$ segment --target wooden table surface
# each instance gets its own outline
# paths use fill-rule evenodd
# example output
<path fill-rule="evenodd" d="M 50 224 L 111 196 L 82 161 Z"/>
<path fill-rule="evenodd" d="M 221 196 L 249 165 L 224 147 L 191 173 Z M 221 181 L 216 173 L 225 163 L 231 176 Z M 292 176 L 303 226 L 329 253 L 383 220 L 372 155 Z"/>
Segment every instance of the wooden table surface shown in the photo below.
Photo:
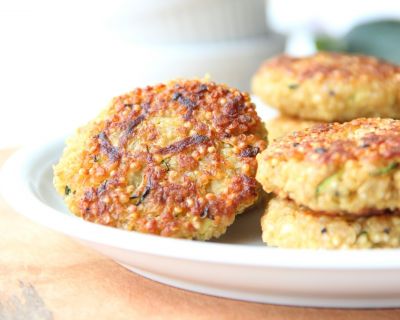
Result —
<path fill-rule="evenodd" d="M 219 319 L 301 319 L 307 320 L 320 319 L 347 319 L 351 320 L 388 319 L 400 319 L 400 309 L 374 310 L 354 310 L 299 308 L 244 302 L 202 295 L 175 288 L 149 280 L 129 271 L 107 258 L 61 234 L 52 231 L 38 225 L 17 214 L 0 198 L 0 320 L 55 319 Z M 0 165 L 11 154 L 12 150 L 2 150 L 0 154 Z"/>

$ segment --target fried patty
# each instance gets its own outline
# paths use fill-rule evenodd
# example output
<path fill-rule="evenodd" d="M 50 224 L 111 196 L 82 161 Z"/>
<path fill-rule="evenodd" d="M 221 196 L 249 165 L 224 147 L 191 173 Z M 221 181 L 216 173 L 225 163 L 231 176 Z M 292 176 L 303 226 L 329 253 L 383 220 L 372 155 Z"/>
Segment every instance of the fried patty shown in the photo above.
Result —
<path fill-rule="evenodd" d="M 348 213 L 359 215 L 370 214 L 376 212 L 400 209 L 400 120 L 373 118 L 361 118 L 343 124 L 335 123 L 317 125 L 307 129 L 293 133 L 271 143 L 267 149 L 257 157 L 258 163 L 257 180 L 262 184 L 265 191 L 273 192 L 283 198 L 288 198 L 315 211 L 323 211 L 329 214 Z"/>
<path fill-rule="evenodd" d="M 280 115 L 265 122 L 265 125 L 268 132 L 268 137 L 269 141 L 271 141 L 284 136 L 295 131 L 304 130 L 302 129 L 308 128 L 316 124 L 319 124 L 320 122 L 299 119 L 282 115 Z"/>
<path fill-rule="evenodd" d="M 317 213 L 306 208 L 296 205 L 293 201 L 276 198 L 270 201 L 265 213 L 261 218 L 262 234 L 262 240 L 270 246 L 275 246 L 285 248 L 339 249 L 388 248 L 396 248 L 400 246 L 400 216 L 398 211 L 396 214 L 386 214 L 374 216 L 359 217 L 345 216 L 329 216 L 322 213 Z"/>
<path fill-rule="evenodd" d="M 234 220 L 235 216 L 256 202 L 260 189 L 255 177 L 257 166 L 256 155 L 266 147 L 265 130 L 248 95 L 232 88 L 203 80 L 176 80 L 168 83 L 137 89 L 113 99 L 110 105 L 96 118 L 70 138 L 59 162 L 54 168 L 54 185 L 72 212 L 86 220 L 113 227 L 172 237 L 207 239 L 221 235 Z"/>
<path fill-rule="evenodd" d="M 308 57 L 296 58 L 283 55 L 277 57 L 264 63 L 255 75 L 252 81 L 252 91 L 267 104 L 280 110 L 287 115 L 300 118 L 327 122 L 336 121 L 342 122 L 361 117 L 379 117 L 400 118 L 400 67 L 372 57 L 356 55 L 322 52 Z"/>

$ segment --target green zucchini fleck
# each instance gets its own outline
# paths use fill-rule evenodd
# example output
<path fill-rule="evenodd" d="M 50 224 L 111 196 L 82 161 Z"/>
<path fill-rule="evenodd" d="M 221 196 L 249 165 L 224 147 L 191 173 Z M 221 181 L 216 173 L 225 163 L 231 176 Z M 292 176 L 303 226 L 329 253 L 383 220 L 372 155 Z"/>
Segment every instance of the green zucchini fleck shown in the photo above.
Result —
<path fill-rule="evenodd" d="M 135 206 L 139 206 L 145 199 L 149 194 L 151 190 L 151 186 L 148 185 L 140 196 L 136 194 L 135 193 L 130 196 L 131 203 L 135 205 Z"/>
<path fill-rule="evenodd" d="M 293 83 L 291 84 L 289 84 L 288 87 L 289 89 L 294 90 L 298 88 L 299 86 L 299 84 Z"/>
<path fill-rule="evenodd" d="M 342 171 L 339 171 L 327 177 L 320 182 L 317 186 L 316 190 L 316 194 L 317 196 L 321 194 L 332 182 L 340 176 L 341 172 Z"/>
<path fill-rule="evenodd" d="M 397 162 L 393 162 L 388 165 L 384 167 L 378 169 L 371 173 L 372 176 L 377 176 L 386 174 L 399 167 L 399 163 Z"/>
<path fill-rule="evenodd" d="M 65 187 L 65 196 L 68 196 L 70 194 L 71 190 L 69 186 L 67 184 Z"/>
<path fill-rule="evenodd" d="M 130 200 L 140 199 L 139 198 L 139 196 L 134 193 L 130 195 Z"/>
<path fill-rule="evenodd" d="M 368 232 L 364 230 L 363 230 L 358 234 L 357 235 L 357 239 L 358 239 L 364 235 L 367 237 L 368 237 Z"/>
<path fill-rule="evenodd" d="M 169 158 L 165 158 L 167 159 L 163 159 L 161 162 L 161 165 L 163 165 L 167 172 L 170 170 L 170 166 L 169 164 L 171 159 Z"/>

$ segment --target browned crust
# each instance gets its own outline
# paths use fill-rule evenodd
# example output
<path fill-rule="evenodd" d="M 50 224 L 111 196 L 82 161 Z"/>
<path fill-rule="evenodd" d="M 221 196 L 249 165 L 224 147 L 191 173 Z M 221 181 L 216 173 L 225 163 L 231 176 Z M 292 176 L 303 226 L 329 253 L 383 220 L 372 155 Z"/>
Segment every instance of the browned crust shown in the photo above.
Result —
<path fill-rule="evenodd" d="M 164 154 L 176 153 L 181 152 L 187 148 L 191 147 L 192 146 L 198 145 L 205 142 L 209 140 L 210 139 L 206 136 L 202 135 L 195 135 L 188 137 L 174 143 L 164 148 L 162 148 L 155 152 L 165 155 Z"/>
<path fill-rule="evenodd" d="M 400 120 L 373 118 L 361 118 L 343 124 L 337 123 L 323 124 L 317 125 L 307 129 L 293 133 L 281 139 L 274 141 L 263 155 L 264 159 L 276 158 L 282 160 L 289 159 L 304 160 L 321 164 L 340 163 L 350 160 L 361 160 L 374 162 L 378 162 L 382 160 L 387 160 L 391 161 L 400 159 Z"/>
<path fill-rule="evenodd" d="M 347 80 L 351 78 L 360 78 L 365 77 L 384 80 L 400 72 L 400 67 L 387 62 L 383 60 L 368 56 L 344 54 L 331 52 L 321 52 L 314 55 L 306 57 L 291 57 L 287 55 L 282 55 L 267 61 L 266 60 L 257 73 L 272 72 L 281 72 L 296 77 L 300 82 L 318 77 L 322 79 L 327 78 L 333 78 Z"/>
<path fill-rule="evenodd" d="M 97 135 L 99 145 L 100 147 L 100 151 L 108 157 L 112 162 L 116 161 L 120 158 L 120 154 L 118 148 L 114 147 L 107 136 L 104 132 L 100 132 L 98 136 Z"/>

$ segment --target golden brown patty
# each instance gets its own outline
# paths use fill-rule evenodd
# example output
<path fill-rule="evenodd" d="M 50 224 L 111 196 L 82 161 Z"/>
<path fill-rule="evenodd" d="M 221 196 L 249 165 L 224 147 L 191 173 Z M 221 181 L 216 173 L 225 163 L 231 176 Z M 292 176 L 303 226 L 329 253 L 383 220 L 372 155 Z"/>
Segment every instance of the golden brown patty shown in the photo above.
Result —
<path fill-rule="evenodd" d="M 300 204 L 308 207 L 315 211 L 324 211 L 328 213 L 350 213 L 360 215 L 369 214 L 373 211 L 391 210 L 400 209 L 400 120 L 372 118 L 362 118 L 341 124 L 337 123 L 318 125 L 286 136 L 271 143 L 267 150 L 257 157 L 259 165 L 257 179 L 267 192 L 274 192 L 282 198 L 289 198 Z"/>
<path fill-rule="evenodd" d="M 268 137 L 269 141 L 271 141 L 284 136 L 290 133 L 308 128 L 316 124 L 319 124 L 319 122 L 299 119 L 282 115 L 280 115 L 265 122 L 265 125 L 268 132 Z"/>
<path fill-rule="evenodd" d="M 222 234 L 233 221 L 235 216 L 257 200 L 259 189 L 255 177 L 257 166 L 255 155 L 267 146 L 263 138 L 266 134 L 249 96 L 237 90 L 211 82 L 196 80 L 177 80 L 151 87 L 139 88 L 127 94 L 114 98 L 110 105 L 95 119 L 76 133 L 68 142 L 61 159 L 54 169 L 54 183 L 59 193 L 63 195 L 70 211 L 86 220 L 110 226 L 173 237 L 207 239 Z"/>
<path fill-rule="evenodd" d="M 340 249 L 351 248 L 355 249 L 368 248 L 395 248 L 400 246 L 400 214 L 386 214 L 374 216 L 360 217 L 329 216 L 311 211 L 303 207 L 298 206 L 292 201 L 275 198 L 271 200 L 261 220 L 263 241 L 270 246 L 274 246 L 286 248 L 311 248 Z"/>
<path fill-rule="evenodd" d="M 381 117 L 400 118 L 400 67 L 372 57 L 334 53 L 318 53 L 312 56 L 301 58 L 295 58 L 284 55 L 275 58 L 264 63 L 253 78 L 252 89 L 265 103 L 280 110 L 290 116 L 327 122 L 336 121 L 342 122 L 361 117 Z"/>

